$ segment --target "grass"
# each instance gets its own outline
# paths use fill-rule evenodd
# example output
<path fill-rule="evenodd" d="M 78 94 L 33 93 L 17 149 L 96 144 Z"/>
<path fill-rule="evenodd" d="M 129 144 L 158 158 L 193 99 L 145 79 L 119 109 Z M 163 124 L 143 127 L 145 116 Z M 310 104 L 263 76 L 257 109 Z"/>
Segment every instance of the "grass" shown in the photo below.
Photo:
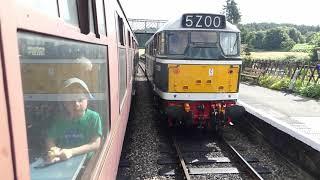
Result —
<path fill-rule="evenodd" d="M 250 58 L 256 60 L 309 60 L 310 58 L 308 53 L 302 52 L 283 52 L 267 51 L 264 51 L 260 52 L 251 52 Z M 246 56 L 245 58 L 247 58 Z"/>

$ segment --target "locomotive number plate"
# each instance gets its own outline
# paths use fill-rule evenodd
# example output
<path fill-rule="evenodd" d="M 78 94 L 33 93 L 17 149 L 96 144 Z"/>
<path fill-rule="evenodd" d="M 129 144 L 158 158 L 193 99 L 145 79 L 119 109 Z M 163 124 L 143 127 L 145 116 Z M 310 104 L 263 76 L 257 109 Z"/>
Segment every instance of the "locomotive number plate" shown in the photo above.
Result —
<path fill-rule="evenodd" d="M 182 18 L 182 27 L 187 28 L 194 28 L 213 29 L 221 29 L 225 28 L 226 24 L 226 20 L 224 15 L 208 14 L 184 14 Z"/>

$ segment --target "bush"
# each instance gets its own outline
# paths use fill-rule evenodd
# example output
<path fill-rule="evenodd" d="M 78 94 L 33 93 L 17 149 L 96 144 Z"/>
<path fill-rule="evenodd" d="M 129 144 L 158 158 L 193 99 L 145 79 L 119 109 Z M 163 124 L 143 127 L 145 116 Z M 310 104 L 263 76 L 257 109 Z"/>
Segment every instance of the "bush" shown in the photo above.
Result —
<path fill-rule="evenodd" d="M 278 90 L 284 90 L 288 89 L 290 83 L 290 79 L 288 78 L 282 78 L 284 79 L 277 78 L 275 82 L 270 86 L 271 89 Z"/>
<path fill-rule="evenodd" d="M 259 83 L 258 81 L 259 85 L 260 85 L 264 87 L 270 88 L 272 84 L 274 84 L 276 80 L 276 78 L 272 76 L 264 75 L 266 76 L 263 76 L 259 78 Z"/>
<path fill-rule="evenodd" d="M 309 85 L 301 88 L 300 91 L 300 93 L 301 95 L 313 98 L 318 98 L 316 99 L 320 98 L 320 85 L 318 84 L 312 84 L 314 85 Z"/>

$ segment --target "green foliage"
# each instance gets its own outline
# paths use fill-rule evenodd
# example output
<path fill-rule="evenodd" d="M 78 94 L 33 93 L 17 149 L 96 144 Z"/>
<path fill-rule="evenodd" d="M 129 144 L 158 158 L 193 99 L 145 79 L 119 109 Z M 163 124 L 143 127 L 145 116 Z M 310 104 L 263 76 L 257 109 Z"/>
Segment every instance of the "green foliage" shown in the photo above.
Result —
<path fill-rule="evenodd" d="M 259 85 L 264 87 L 276 90 L 284 90 L 288 89 L 291 81 L 290 78 L 284 78 L 267 75 L 266 75 L 259 78 Z M 316 84 L 305 86 L 301 80 L 296 80 L 295 84 L 294 85 L 294 92 L 295 92 L 303 96 L 319 99 L 320 97 L 320 85 L 318 84 Z"/>
<path fill-rule="evenodd" d="M 301 32 L 296 29 L 297 28 L 292 27 L 288 29 L 288 34 L 291 39 L 296 43 L 303 43 L 305 42 L 305 38 L 301 35 Z"/>
<path fill-rule="evenodd" d="M 248 23 L 250 24 L 245 24 L 240 26 L 240 28 L 243 28 L 248 30 L 249 31 L 266 31 L 270 29 L 282 27 L 286 27 L 291 28 L 291 27 L 297 29 L 303 35 L 307 37 L 306 35 L 311 32 L 319 32 L 320 30 L 320 26 L 310 26 L 304 25 L 286 24 L 268 23 Z"/>
<path fill-rule="evenodd" d="M 283 90 L 288 89 L 290 83 L 290 79 L 288 78 L 282 78 L 284 79 L 277 78 L 275 82 L 270 86 L 271 89 L 278 90 Z"/>
<path fill-rule="evenodd" d="M 315 47 L 311 53 L 310 52 L 310 57 L 311 61 L 318 61 L 319 58 L 317 52 L 316 48 Z"/>
<path fill-rule="evenodd" d="M 284 28 L 275 28 L 267 31 L 266 34 L 264 44 L 265 42 L 264 46 L 265 48 L 270 50 L 281 49 L 291 49 L 295 43 L 294 42 L 289 36 Z"/>
<path fill-rule="evenodd" d="M 313 98 L 318 98 L 316 99 L 320 98 L 320 85 L 318 84 L 312 84 L 314 85 L 309 85 L 301 88 L 299 92 L 300 92 L 301 95 Z"/>
<path fill-rule="evenodd" d="M 283 90 L 288 89 L 290 83 L 290 79 L 288 78 L 283 78 L 272 76 L 266 75 L 262 77 L 260 77 L 259 81 L 259 85 L 261 85 L 261 86 L 276 90 Z"/>
<path fill-rule="evenodd" d="M 223 9 L 225 12 L 227 20 L 228 21 L 233 24 L 239 24 L 241 20 L 241 15 L 240 11 L 237 6 L 237 3 L 233 0 L 226 0 L 226 4 Z"/>
<path fill-rule="evenodd" d="M 318 47 L 320 47 L 320 32 L 313 34 L 311 38 L 309 43 Z"/>
<path fill-rule="evenodd" d="M 277 50 L 289 50 L 297 43 L 312 43 L 315 45 L 320 44 L 320 35 L 318 39 L 317 34 L 320 34 L 320 26 L 311 26 L 288 24 L 264 23 L 250 23 L 252 24 L 239 25 L 241 32 L 241 42 L 247 44 L 251 47 L 256 49 Z"/>
<path fill-rule="evenodd" d="M 290 38 L 288 38 L 286 39 L 280 43 L 281 50 L 282 49 L 288 51 L 292 49 L 292 48 L 296 43 Z"/>
<path fill-rule="evenodd" d="M 284 60 L 297 61 L 309 61 L 310 59 L 309 55 L 308 53 L 300 52 L 285 52 L 269 51 L 251 52 L 251 58 L 255 60 L 275 60 L 280 61 Z"/>
<path fill-rule="evenodd" d="M 294 52 L 302 52 L 309 53 L 313 53 L 313 51 L 315 47 L 314 45 L 310 45 L 310 44 L 305 43 L 303 44 L 297 44 L 289 51 Z"/>
<path fill-rule="evenodd" d="M 269 88 L 270 86 L 276 82 L 276 78 L 273 76 L 266 75 L 261 77 L 260 77 L 258 82 L 261 86 Z"/>

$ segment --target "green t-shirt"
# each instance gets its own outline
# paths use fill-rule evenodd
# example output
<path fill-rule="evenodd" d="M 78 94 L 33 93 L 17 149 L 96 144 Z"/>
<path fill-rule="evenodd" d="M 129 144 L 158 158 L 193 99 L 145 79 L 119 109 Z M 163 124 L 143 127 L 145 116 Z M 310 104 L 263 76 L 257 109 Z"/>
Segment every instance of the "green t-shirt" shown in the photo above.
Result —
<path fill-rule="evenodd" d="M 57 147 L 64 148 L 72 148 L 80 146 L 89 143 L 93 137 L 98 136 L 102 137 L 102 132 L 101 119 L 98 113 L 89 109 L 87 109 L 85 113 L 81 118 L 72 120 L 64 117 L 58 119 L 54 124 L 48 131 L 48 137 L 54 140 Z"/>

